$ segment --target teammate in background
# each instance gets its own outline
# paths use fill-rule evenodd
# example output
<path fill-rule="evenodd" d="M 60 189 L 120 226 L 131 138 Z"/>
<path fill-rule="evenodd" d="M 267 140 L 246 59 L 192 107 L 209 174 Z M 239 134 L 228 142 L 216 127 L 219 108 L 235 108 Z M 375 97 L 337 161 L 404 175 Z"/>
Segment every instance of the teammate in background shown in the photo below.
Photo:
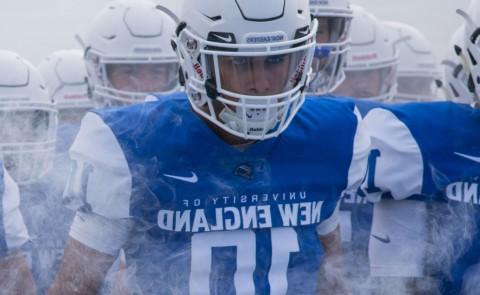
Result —
<path fill-rule="evenodd" d="M 415 28 L 406 24 L 395 22 L 382 22 L 392 35 L 391 40 L 398 40 L 394 43 L 399 54 L 399 62 L 397 72 L 397 93 L 394 98 L 393 102 L 404 102 L 433 101 L 438 100 L 438 96 L 437 92 L 438 88 L 435 82 L 440 76 L 439 66 L 430 44 L 426 38 Z"/>
<path fill-rule="evenodd" d="M 354 13 L 351 29 L 352 48 L 348 53 L 346 73 L 347 78 L 334 93 L 348 95 L 361 99 L 355 102 L 363 114 L 371 108 L 377 105 L 379 101 L 390 100 L 395 94 L 395 80 L 389 80 L 395 76 L 397 58 L 391 39 L 380 22 L 374 16 L 357 6 L 352 6 Z M 373 205 L 367 202 L 367 198 L 357 195 L 356 190 L 345 194 L 342 199 L 340 210 L 340 223 L 346 274 L 352 290 L 355 294 L 363 294 L 371 291 L 371 285 L 368 280 L 370 273 L 368 254 L 368 247 L 373 211 Z"/>
<path fill-rule="evenodd" d="M 48 188 L 52 199 L 44 205 L 47 214 L 52 213 L 44 224 L 45 227 L 51 226 L 50 231 L 55 231 L 55 237 L 48 235 L 49 242 L 44 240 L 35 244 L 35 249 L 39 254 L 39 263 L 43 266 L 41 271 L 49 276 L 49 283 L 57 269 L 58 263 L 62 256 L 70 225 L 72 223 L 75 212 L 65 207 L 61 198 L 73 163 L 68 155 L 68 151 L 79 130 L 81 121 L 88 110 L 92 109 L 93 105 L 88 93 L 87 75 L 82 50 L 60 50 L 53 53 L 40 62 L 38 68 L 43 77 L 48 88 L 50 97 L 56 104 L 58 111 L 58 121 L 56 148 L 53 167 L 48 177 L 49 181 Z M 120 260 L 112 269 L 111 275 L 115 275 Z M 48 283 L 43 286 L 44 291 Z"/>
<path fill-rule="evenodd" d="M 57 118 L 57 112 L 54 102 L 49 98 L 46 86 L 38 70 L 27 61 L 18 55 L 12 52 L 0 50 L 0 73 L 2 81 L 0 87 L 2 131 L 0 138 L 0 151 L 3 157 L 5 166 L 16 182 L 20 185 L 28 184 L 42 179 L 51 168 L 55 149 Z"/>
<path fill-rule="evenodd" d="M 323 280 L 318 273 L 323 257 L 332 259 L 339 251 L 337 210 L 339 198 L 345 190 L 355 190 L 365 174 L 369 139 L 363 132 L 353 104 L 325 99 L 304 101 L 303 91 L 306 85 L 314 52 L 317 22 L 311 19 L 307 0 L 244 2 L 229 0 L 183 1 L 174 43 L 183 70 L 187 95 L 111 110 L 88 113 L 70 152 L 77 165 L 64 196 L 78 210 L 60 270 L 49 294 L 96 294 L 106 272 L 120 248 L 126 247 L 127 262 L 136 264 L 136 285 L 143 294 L 313 294 L 324 289 L 339 295 L 343 287 L 338 277 L 334 281 Z"/>
<path fill-rule="evenodd" d="M 88 95 L 88 89 L 86 69 L 82 51 L 80 50 L 70 49 L 72 50 L 60 50 L 53 53 L 39 63 L 38 68 L 43 77 L 48 88 L 51 99 L 57 104 L 59 123 L 57 137 L 57 153 L 63 153 L 67 152 L 77 133 L 80 125 L 81 120 L 89 109 L 93 107 L 92 102 Z"/>
<path fill-rule="evenodd" d="M 378 202 L 374 205 L 371 233 L 368 240 L 370 275 L 373 279 L 373 288 L 382 287 L 394 285 L 405 293 L 422 288 L 424 274 L 423 267 L 424 254 L 427 244 L 427 206 L 423 199 L 410 198 L 401 202 L 385 199 Z M 435 80 L 439 76 L 435 59 L 427 41 L 416 29 L 402 23 L 384 22 L 383 25 L 389 30 L 390 38 L 397 41 L 393 44 L 399 53 L 399 60 L 397 80 L 398 90 L 393 102 L 407 102 L 430 101 L 435 100 L 436 85 Z M 379 155 L 372 151 L 369 163 L 373 163 Z M 408 246 L 413 240 L 417 241 L 415 247 Z M 381 178 L 385 176 L 377 173 L 376 177 Z M 405 216 L 410 217 L 405 221 Z M 390 178 L 387 174 L 385 178 Z"/>
<path fill-rule="evenodd" d="M 461 53 L 462 48 L 465 48 L 465 37 L 464 39 L 465 31 L 465 26 L 461 25 L 453 35 L 449 44 L 446 57 L 442 62 L 443 72 L 443 80 L 437 82 L 445 93 L 445 99 L 460 103 L 472 104 L 474 99 L 474 86 L 469 72 L 465 68 L 466 65 L 463 56 L 459 56 L 457 52 Z"/>
<path fill-rule="evenodd" d="M 149 0 L 118 0 L 110 3 L 95 18 L 88 29 L 84 39 L 79 36 L 79 41 L 84 48 L 90 94 L 96 107 L 124 105 L 143 102 L 148 94 L 161 94 L 166 95 L 179 90 L 178 73 L 179 69 L 177 57 L 171 47 L 170 38 L 174 34 L 175 26 L 174 22 L 159 11 L 154 3 Z"/>
<path fill-rule="evenodd" d="M 316 18 L 319 24 L 316 39 L 317 44 L 312 67 L 313 73 L 312 80 L 309 86 L 308 92 L 313 95 L 322 95 L 333 92 L 342 82 L 345 78 L 344 68 L 346 59 L 346 54 L 350 48 L 349 41 L 350 24 L 353 16 L 353 12 L 347 0 L 338 0 L 326 1 L 310 0 L 310 9 L 312 16 Z"/>
<path fill-rule="evenodd" d="M 36 294 L 36 290 L 28 262 L 27 253 L 30 253 L 29 245 L 29 236 L 19 207 L 20 203 L 20 199 L 18 187 L 0 162 L 0 254 L 0 294 L 5 295 L 29 295 Z"/>
<path fill-rule="evenodd" d="M 411 257 L 411 241 L 415 241 L 414 249 L 423 248 L 424 255 L 417 265 L 420 274 L 438 279 L 424 286 L 416 285 L 412 293 L 453 294 L 477 294 L 479 289 L 478 282 L 480 261 L 478 253 L 480 249 L 480 232 L 479 181 L 480 169 L 479 160 L 480 141 L 478 136 L 480 112 L 474 105 L 447 103 L 424 104 L 420 103 L 385 107 L 374 109 L 364 118 L 372 140 L 372 150 L 369 162 L 368 176 L 361 188 L 371 200 L 379 200 L 386 197 L 394 200 L 415 199 L 423 200 L 431 208 L 426 215 L 426 226 L 411 222 L 423 213 L 412 210 L 401 210 L 404 201 L 383 203 L 383 215 L 375 214 L 372 234 L 390 240 L 390 250 L 384 252 L 384 259 L 402 261 L 398 256 Z M 458 46 L 455 52 L 464 54 L 468 51 L 468 56 L 463 56 L 465 64 L 457 69 L 465 71 L 454 77 L 458 83 L 457 77 L 475 77 L 475 51 L 480 49 L 475 37 L 480 19 L 475 20 L 472 16 L 469 32 L 465 34 L 465 47 Z M 398 229 L 404 230 L 407 228 L 413 231 L 408 243 L 397 238 Z M 478 1 L 473 1 L 468 11 L 474 16 L 480 14 L 480 7 Z M 477 89 L 476 78 L 464 81 L 464 89 Z M 398 216 L 396 224 L 387 223 L 383 221 L 394 215 Z M 423 240 L 428 240 L 428 245 L 423 247 L 418 243 Z M 372 246 L 371 251 L 380 252 Z M 383 218 L 376 222 L 377 215 Z"/>
<path fill-rule="evenodd" d="M 56 202 L 50 189 L 48 175 L 52 167 L 55 148 L 57 120 L 57 111 L 53 102 L 49 96 L 44 82 L 38 70 L 27 61 L 18 55 L 8 51 L 0 51 L 0 151 L 5 167 L 19 185 L 22 198 L 21 207 L 27 226 L 32 237 L 32 261 L 33 273 L 40 291 L 45 287 L 45 279 L 50 273 L 51 267 L 49 263 L 54 260 L 47 257 L 39 249 L 53 248 L 58 246 L 55 243 L 57 235 L 61 233 L 52 222 L 60 224 L 63 222 L 61 215 L 47 210 L 50 202 Z M 51 216 L 55 216 L 54 221 Z"/>
<path fill-rule="evenodd" d="M 334 95 L 345 96 L 349 96 L 358 99 L 376 101 L 389 101 L 395 96 L 397 84 L 396 81 L 396 76 L 398 61 L 398 53 L 394 47 L 394 40 L 391 40 L 387 31 L 383 25 L 374 16 L 358 6 L 352 5 L 354 13 L 351 29 L 351 48 L 347 55 L 346 68 L 345 66 L 346 80 L 334 91 Z"/>

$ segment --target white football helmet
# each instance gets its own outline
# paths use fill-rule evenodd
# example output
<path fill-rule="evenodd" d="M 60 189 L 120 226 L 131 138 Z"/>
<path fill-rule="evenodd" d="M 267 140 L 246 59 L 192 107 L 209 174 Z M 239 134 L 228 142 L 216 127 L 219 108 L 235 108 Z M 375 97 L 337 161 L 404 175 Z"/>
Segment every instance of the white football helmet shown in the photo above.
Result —
<path fill-rule="evenodd" d="M 394 45 L 396 40 L 392 40 L 385 27 L 378 19 L 364 9 L 355 5 L 351 5 L 354 13 L 351 29 L 351 49 L 348 53 L 345 71 L 346 75 L 345 81 L 339 86 L 335 92 L 338 95 L 349 96 L 359 99 L 378 101 L 387 101 L 392 99 L 395 95 L 397 86 L 396 82 L 397 68 L 399 57 Z"/>
<path fill-rule="evenodd" d="M 171 46 L 171 38 L 175 29 L 175 22 L 163 12 L 156 8 L 155 3 L 148 0 L 118 0 L 111 3 L 98 14 L 89 28 L 85 38 L 78 37 L 80 42 L 84 46 L 89 85 L 93 100 L 96 106 L 103 106 L 143 102 L 146 96 L 151 93 L 164 95 L 179 90 L 178 75 L 178 60 Z M 123 76 L 119 79 L 115 77 L 119 75 Z"/>
<path fill-rule="evenodd" d="M 465 70 L 470 73 L 470 82 L 474 87 L 474 100 L 476 104 L 480 104 L 480 31 L 480 1 L 476 0 L 472 0 L 467 10 L 468 11 L 456 10 L 465 19 L 464 28 L 464 47 L 462 52 L 458 52 L 458 54 L 464 62 Z"/>
<path fill-rule="evenodd" d="M 465 69 L 466 61 L 466 57 L 462 53 L 465 47 L 465 26 L 460 26 L 452 37 L 448 47 L 447 53 L 445 58 L 441 64 L 443 68 L 443 81 L 438 81 L 437 84 L 441 85 L 447 99 L 460 103 L 472 104 L 474 101 L 474 86 L 469 71 Z"/>
<path fill-rule="evenodd" d="M 399 54 L 399 63 L 397 73 L 397 94 L 394 99 L 395 102 L 429 101 L 438 100 L 437 93 L 438 88 L 435 81 L 440 78 L 440 71 L 437 61 L 430 44 L 423 34 L 419 32 L 416 28 L 406 24 L 395 22 L 383 22 L 390 34 L 392 40 L 398 40 L 395 45 Z"/>
<path fill-rule="evenodd" d="M 349 41 L 350 24 L 353 17 L 353 13 L 348 0 L 310 0 L 310 10 L 313 17 L 317 18 L 319 25 L 316 38 L 317 43 L 313 62 L 312 66 L 313 72 L 312 80 L 309 85 L 309 92 L 313 94 L 320 95 L 332 92 L 342 83 L 345 78 L 344 67 L 347 53 L 350 48 Z"/>
<path fill-rule="evenodd" d="M 260 140 L 277 136 L 286 129 L 304 101 L 304 90 L 307 84 L 314 52 L 317 21 L 311 19 L 308 0 L 264 0 L 260 1 L 218 0 L 185 0 L 179 14 L 180 22 L 175 43 L 183 72 L 187 94 L 193 108 L 198 114 L 225 131 L 239 138 L 251 140 Z"/>
<path fill-rule="evenodd" d="M 92 101 L 89 97 L 88 92 L 87 76 L 85 64 L 82 50 L 70 49 L 72 50 L 60 50 L 53 53 L 39 63 L 38 68 L 44 79 L 49 90 L 50 96 L 55 102 L 59 111 L 60 122 L 63 122 L 62 117 L 77 117 L 81 118 L 85 112 L 93 107 Z"/>
<path fill-rule="evenodd" d="M 18 55 L 12 52 L 0 50 L 0 117 L 1 123 L 0 150 L 5 166 L 17 183 L 21 185 L 37 181 L 45 175 L 51 169 L 55 150 L 57 119 L 57 112 L 55 104 L 50 98 L 45 84 L 38 70 L 27 61 Z"/>

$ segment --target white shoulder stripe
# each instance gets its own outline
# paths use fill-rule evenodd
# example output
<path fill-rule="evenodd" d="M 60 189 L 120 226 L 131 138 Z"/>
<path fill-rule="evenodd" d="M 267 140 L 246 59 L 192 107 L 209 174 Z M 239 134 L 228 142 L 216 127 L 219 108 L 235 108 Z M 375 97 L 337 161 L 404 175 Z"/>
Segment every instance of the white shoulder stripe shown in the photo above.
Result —
<path fill-rule="evenodd" d="M 92 113 L 88 113 L 82 121 L 82 124 L 78 135 L 70 150 L 70 157 L 75 161 L 86 164 L 92 168 L 92 172 L 89 174 L 86 193 L 87 193 L 86 200 L 96 214 L 112 219 L 125 218 L 130 217 L 130 203 L 132 188 L 132 178 L 127 160 L 121 147 L 116 137 L 110 128 L 97 114 Z"/>

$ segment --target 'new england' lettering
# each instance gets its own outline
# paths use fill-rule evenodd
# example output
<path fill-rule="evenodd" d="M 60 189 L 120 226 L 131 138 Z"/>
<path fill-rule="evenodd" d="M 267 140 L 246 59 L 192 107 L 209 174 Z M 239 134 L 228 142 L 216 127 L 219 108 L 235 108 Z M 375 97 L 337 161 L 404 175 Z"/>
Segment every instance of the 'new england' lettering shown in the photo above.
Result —
<path fill-rule="evenodd" d="M 192 206 L 185 206 L 186 202 L 184 200 L 184 206 L 175 210 L 163 209 L 158 212 L 158 226 L 163 230 L 178 232 L 192 232 L 190 233 L 217 231 L 224 231 L 246 229 L 257 229 L 279 227 L 287 227 L 306 226 L 320 223 L 323 201 L 313 201 L 307 200 L 306 193 L 302 192 L 295 200 L 289 200 L 289 194 L 284 194 L 268 195 L 258 196 L 254 195 L 254 200 L 258 198 L 258 202 L 248 202 L 248 204 L 244 204 L 245 196 L 233 199 L 231 198 L 216 198 L 202 206 Z M 282 195 L 288 197 L 277 197 Z"/>
<path fill-rule="evenodd" d="M 479 184 L 478 182 L 456 182 L 448 185 L 446 189 L 446 195 L 448 199 L 455 201 L 469 203 L 476 205 L 480 204 L 480 200 L 479 199 L 480 195 Z"/>

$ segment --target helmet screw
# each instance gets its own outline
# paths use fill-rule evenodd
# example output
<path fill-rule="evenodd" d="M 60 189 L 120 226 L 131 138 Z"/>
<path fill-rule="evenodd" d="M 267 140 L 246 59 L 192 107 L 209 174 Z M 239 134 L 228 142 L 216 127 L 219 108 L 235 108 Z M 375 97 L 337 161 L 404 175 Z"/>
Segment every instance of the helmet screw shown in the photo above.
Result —
<path fill-rule="evenodd" d="M 194 51 L 192 50 L 196 50 L 198 45 L 197 46 L 197 41 L 195 40 L 189 39 L 188 41 L 187 39 L 186 45 L 188 49 Z"/>

